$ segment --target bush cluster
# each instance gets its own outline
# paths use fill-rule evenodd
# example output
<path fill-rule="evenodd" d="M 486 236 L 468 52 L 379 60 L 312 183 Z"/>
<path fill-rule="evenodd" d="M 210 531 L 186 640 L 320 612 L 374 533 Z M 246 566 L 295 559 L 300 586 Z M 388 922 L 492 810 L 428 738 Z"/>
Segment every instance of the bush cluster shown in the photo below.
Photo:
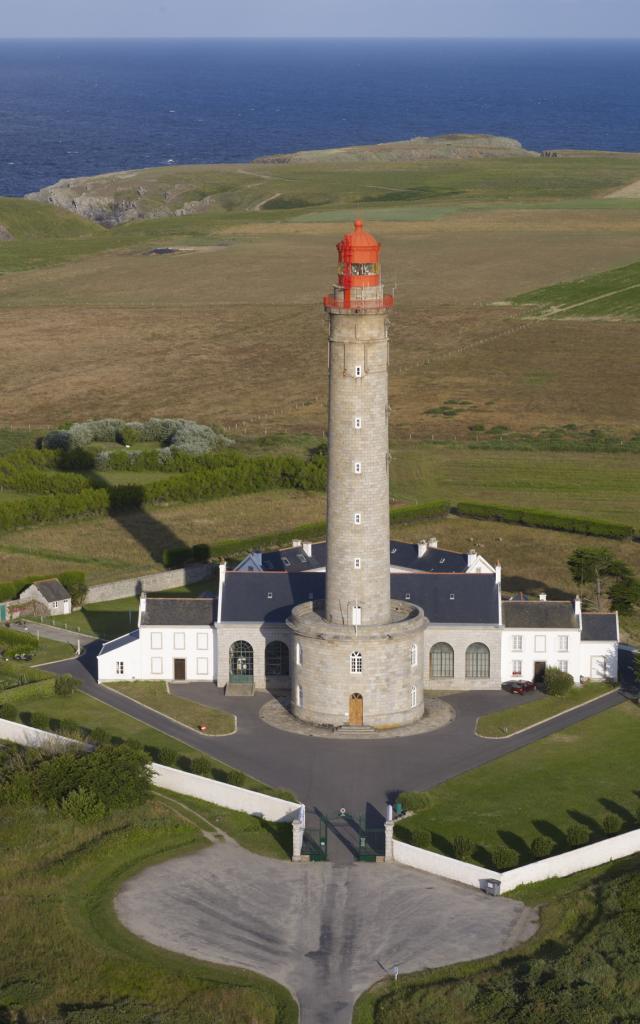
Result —
<path fill-rule="evenodd" d="M 211 427 L 187 420 L 170 418 L 153 418 L 144 422 L 129 422 L 118 419 L 106 419 L 74 423 L 67 429 L 50 431 L 42 440 L 42 447 L 46 449 L 60 449 L 68 451 L 97 442 L 118 443 L 125 445 L 134 445 L 141 442 L 156 442 L 163 446 L 186 452 L 206 452 L 233 443 L 220 432 Z"/>
<path fill-rule="evenodd" d="M 472 518 L 492 520 L 589 535 L 625 539 L 632 537 L 635 531 L 632 526 L 537 510 L 513 508 L 472 502 L 460 502 L 452 511 L 459 515 Z"/>
<path fill-rule="evenodd" d="M 0 650 L 8 654 L 13 655 L 19 653 L 33 653 L 37 650 L 38 644 L 37 638 L 31 634 L 24 631 L 19 631 L 6 625 L 0 629 Z"/>
<path fill-rule="evenodd" d="M 569 693 L 572 689 L 574 685 L 574 679 L 569 673 L 547 665 L 544 675 L 544 690 L 548 695 L 555 696 L 563 696 Z"/>
<path fill-rule="evenodd" d="M 62 474 L 54 471 L 57 467 L 55 458 L 49 457 L 51 453 L 36 451 L 20 450 L 0 460 L 0 488 L 5 488 L 19 493 L 38 494 L 76 494 L 90 487 L 90 482 L 82 475 L 70 472 Z"/>
<path fill-rule="evenodd" d="M 0 530 L 10 531 L 23 527 L 45 523 L 53 523 L 68 519 L 102 516 L 108 513 L 110 504 L 107 490 L 88 488 L 76 494 L 42 495 L 6 502 L 0 502 Z"/>
<path fill-rule="evenodd" d="M 514 869 L 519 865 L 519 857 L 517 852 L 513 849 L 505 845 L 500 845 L 490 851 L 492 867 L 498 872 L 502 872 Z"/>
<path fill-rule="evenodd" d="M 183 546 L 163 549 L 162 554 L 162 564 L 168 569 L 180 568 L 189 562 L 205 562 L 209 560 L 211 556 L 211 550 L 209 545 L 205 543 L 201 543 L 189 547 Z"/>

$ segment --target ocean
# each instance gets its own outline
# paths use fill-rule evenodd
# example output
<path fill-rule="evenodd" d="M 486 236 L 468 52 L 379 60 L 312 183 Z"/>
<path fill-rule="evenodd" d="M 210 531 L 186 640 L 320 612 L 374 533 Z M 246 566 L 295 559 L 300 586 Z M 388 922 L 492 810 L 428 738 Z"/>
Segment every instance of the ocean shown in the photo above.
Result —
<path fill-rule="evenodd" d="M 640 151 L 640 41 L 323 40 L 0 41 L 0 195 L 21 195 L 62 178 L 158 164 L 248 161 L 260 155 L 303 149 L 365 144 L 450 132 L 484 132 L 513 136 L 529 148 L 578 148 Z"/>

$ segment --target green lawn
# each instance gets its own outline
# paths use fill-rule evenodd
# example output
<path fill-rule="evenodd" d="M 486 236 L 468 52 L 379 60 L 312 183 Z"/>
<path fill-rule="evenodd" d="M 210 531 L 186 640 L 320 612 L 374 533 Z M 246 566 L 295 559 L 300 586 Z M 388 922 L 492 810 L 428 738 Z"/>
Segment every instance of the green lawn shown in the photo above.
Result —
<path fill-rule="evenodd" d="M 546 696 L 539 700 L 525 703 L 518 703 L 519 697 L 514 694 L 514 707 L 482 716 L 477 720 L 476 731 L 481 737 L 505 737 L 602 695 L 611 692 L 612 687 L 605 683 L 593 682 L 576 687 L 568 694 L 562 697 Z"/>
<path fill-rule="evenodd" d="M 244 813 L 221 807 L 196 798 L 163 790 L 159 790 L 167 804 L 175 807 L 178 803 L 183 812 L 195 812 L 191 819 L 197 827 L 207 829 L 207 825 L 211 825 L 221 830 L 234 839 L 240 845 L 251 852 L 276 859 L 290 859 L 292 855 L 292 827 L 290 823 L 276 823 Z"/>
<path fill-rule="evenodd" d="M 381 982 L 357 1001 L 352 1024 L 544 1024 L 618 1024 L 640 1020 L 640 856 L 634 857 L 565 879 L 555 879 L 513 894 L 533 905 L 541 905 L 541 928 L 534 938 L 509 953 L 480 961 L 413 974 Z"/>
<path fill-rule="evenodd" d="M 110 687 L 196 730 L 202 723 L 207 726 L 207 733 L 213 735 L 224 735 L 234 732 L 234 716 L 227 713 L 210 708 L 184 697 L 169 692 L 165 683 L 158 680 L 142 680 L 133 682 L 108 683 Z"/>
<path fill-rule="evenodd" d="M 618 317 L 636 319 L 640 316 L 640 262 L 638 262 L 585 278 L 561 283 L 518 296 L 512 301 L 517 305 L 532 305 L 540 315 L 552 315 L 556 317 Z"/>
<path fill-rule="evenodd" d="M 119 924 L 113 909 L 113 897 L 125 880 L 149 863 L 190 852 L 203 845 L 201 832 L 158 798 L 143 807 L 116 813 L 95 825 L 81 825 L 53 811 L 30 805 L 3 807 L 0 819 L 3 966 L 0 983 L 0 1018 L 8 1021 L 45 1021 L 49 1024 L 196 1024 L 257 1024 L 295 1024 L 298 1012 L 290 995 L 277 984 L 257 975 L 172 954 L 139 940 Z"/>
<path fill-rule="evenodd" d="M 602 838 L 601 821 L 608 812 L 619 816 L 626 827 L 637 827 L 636 813 L 640 795 L 640 775 L 636 769 L 640 727 L 640 708 L 627 702 L 481 767 L 468 772 L 431 790 L 428 795 L 429 807 L 404 821 L 401 827 L 409 836 L 421 828 L 432 832 L 431 848 L 451 856 L 453 839 L 462 834 L 472 841 L 474 861 L 486 865 L 490 864 L 489 850 L 503 844 L 516 850 L 523 862 L 530 860 L 529 846 L 537 836 L 546 836 L 553 840 L 559 853 L 566 848 L 566 830 L 573 824 L 584 824 L 595 838 Z"/>
<path fill-rule="evenodd" d="M 124 635 L 137 627 L 138 615 L 138 598 L 134 596 L 113 601 L 87 605 L 83 608 L 68 615 L 51 618 L 45 621 L 60 627 L 100 637 L 107 640 Z"/>

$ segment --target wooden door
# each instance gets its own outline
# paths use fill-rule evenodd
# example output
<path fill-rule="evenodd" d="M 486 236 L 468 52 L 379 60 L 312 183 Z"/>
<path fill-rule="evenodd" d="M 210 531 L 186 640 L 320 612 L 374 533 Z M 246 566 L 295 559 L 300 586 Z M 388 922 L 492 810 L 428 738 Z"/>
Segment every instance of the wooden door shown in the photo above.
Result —
<path fill-rule="evenodd" d="M 174 681 L 186 681 L 186 659 L 174 659 Z"/>
<path fill-rule="evenodd" d="M 537 684 L 540 684 L 544 682 L 544 678 L 546 667 L 546 662 L 541 661 L 534 663 L 534 677 L 533 681 Z"/>
<path fill-rule="evenodd" d="M 363 697 L 358 692 L 351 695 L 349 703 L 349 725 L 356 726 L 363 726 Z"/>

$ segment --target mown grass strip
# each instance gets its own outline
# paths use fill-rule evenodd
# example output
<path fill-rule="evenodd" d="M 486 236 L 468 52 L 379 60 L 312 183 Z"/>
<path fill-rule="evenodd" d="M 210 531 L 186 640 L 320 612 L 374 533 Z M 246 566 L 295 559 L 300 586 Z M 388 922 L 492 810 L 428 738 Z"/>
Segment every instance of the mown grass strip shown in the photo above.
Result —
<path fill-rule="evenodd" d="M 612 692 L 612 688 L 608 683 L 594 682 L 575 687 L 572 692 L 562 697 L 546 696 L 542 699 L 517 705 L 511 708 L 481 716 L 476 722 L 476 735 L 487 738 L 505 738 L 515 733 L 608 694 Z M 513 701 L 517 701 L 519 697 L 515 696 Z"/>

